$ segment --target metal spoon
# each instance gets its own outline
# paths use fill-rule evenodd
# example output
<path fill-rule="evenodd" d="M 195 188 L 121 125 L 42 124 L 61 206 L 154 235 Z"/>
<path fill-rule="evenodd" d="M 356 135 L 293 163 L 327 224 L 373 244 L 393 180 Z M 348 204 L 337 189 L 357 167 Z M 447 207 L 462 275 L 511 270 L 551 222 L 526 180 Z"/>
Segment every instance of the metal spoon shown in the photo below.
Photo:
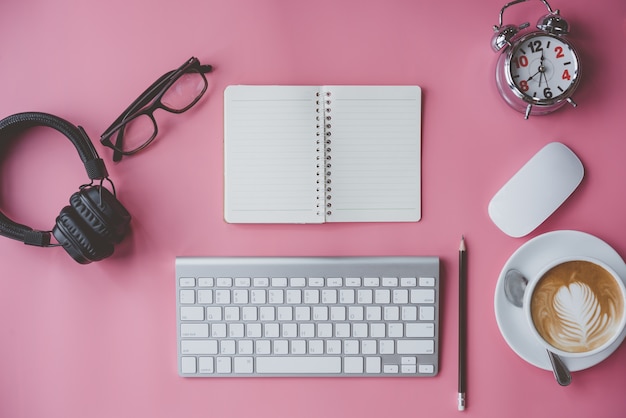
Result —
<path fill-rule="evenodd" d="M 511 269 L 505 274 L 504 290 L 507 300 L 516 306 L 521 308 L 523 305 L 523 298 L 525 289 L 527 285 L 527 279 L 517 270 Z M 556 381 L 562 386 L 568 386 L 571 382 L 571 374 L 559 356 L 547 349 L 547 352 L 553 371 Z"/>

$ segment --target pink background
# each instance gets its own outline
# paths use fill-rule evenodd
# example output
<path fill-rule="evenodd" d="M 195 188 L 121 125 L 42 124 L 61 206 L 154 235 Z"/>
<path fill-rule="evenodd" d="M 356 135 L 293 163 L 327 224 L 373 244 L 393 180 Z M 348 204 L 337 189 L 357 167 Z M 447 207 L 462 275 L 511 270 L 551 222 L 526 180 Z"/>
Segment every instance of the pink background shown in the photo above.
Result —
<path fill-rule="evenodd" d="M 626 4 L 621 0 L 551 0 L 571 25 L 571 37 L 582 53 L 584 76 L 575 98 L 580 107 L 526 120 L 503 103 L 494 86 L 495 53 L 490 49 L 491 29 L 505 0 L 464 1 L 386 0 L 346 1 L 162 0 L 55 1 L 27 0 L 0 3 L 0 117 L 24 111 L 46 111 L 85 127 L 107 164 L 119 197 L 133 215 L 132 233 L 109 259 L 86 266 L 75 264 L 61 248 L 34 248 L 1 237 L 0 324 L 0 417 L 348 417 L 457 417 L 457 252 L 461 233 L 466 235 L 469 253 L 468 407 L 466 417 L 622 417 L 626 410 L 626 349 L 624 345 L 600 365 L 574 374 L 574 382 L 567 389 L 558 386 L 550 374 L 521 360 L 502 339 L 494 317 L 493 292 L 500 270 L 512 253 L 534 236 L 553 230 L 573 229 L 595 234 L 626 256 L 625 137 Z M 342 379 L 184 379 L 177 376 L 174 262 L 176 255 L 438 255 L 442 259 L 441 370 L 433 379 L 356 378 Z M 423 220 L 409 224 L 232 225 L 223 222 L 223 90 L 229 84 L 417 84 L 423 88 Z M 39 229 L 49 229 L 72 193 L 88 179 L 70 143 L 52 130 L 34 129 L 4 151 L 0 168 L 0 209 L 13 219 Z M 506 236 L 488 219 L 487 203 L 508 178 L 539 149 L 551 141 L 562 141 L 579 155 L 586 169 L 585 179 L 573 196 L 550 218 L 529 236 L 517 239 Z M 216 66 L 209 92 L 196 107 L 182 116 L 157 112 L 161 134 L 153 147 L 116 165 L 98 141 L 99 135 L 147 85 L 191 56 Z M 505 23 L 535 22 L 547 10 L 538 0 L 507 9 Z"/>

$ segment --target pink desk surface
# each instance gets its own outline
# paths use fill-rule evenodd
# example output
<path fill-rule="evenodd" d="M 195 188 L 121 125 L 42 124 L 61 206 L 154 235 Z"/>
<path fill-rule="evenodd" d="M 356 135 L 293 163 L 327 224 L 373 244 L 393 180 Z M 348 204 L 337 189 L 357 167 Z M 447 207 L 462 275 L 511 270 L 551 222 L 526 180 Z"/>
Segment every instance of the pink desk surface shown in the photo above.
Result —
<path fill-rule="evenodd" d="M 549 231 L 571 229 L 592 233 L 626 256 L 625 131 L 626 4 L 621 0 L 550 0 L 571 25 L 571 38 L 583 53 L 584 77 L 575 98 L 579 106 L 528 120 L 505 105 L 494 87 L 495 54 L 489 45 L 503 0 L 468 1 L 382 0 L 360 1 L 180 0 L 38 1 L 26 0 L 0 3 L 0 117 L 24 111 L 47 111 L 84 127 L 107 163 L 119 197 L 133 215 L 132 232 L 109 259 L 86 266 L 75 264 L 61 248 L 34 248 L 0 237 L 0 416 L 5 418 L 74 417 L 451 417 L 623 417 L 626 413 L 626 347 L 622 346 L 603 363 L 575 374 L 571 387 L 558 387 L 550 373 L 527 364 L 509 348 L 499 331 L 494 314 L 494 291 L 499 272 L 512 253 L 531 238 Z M 442 259 L 441 368 L 439 376 L 427 379 L 365 378 L 184 379 L 177 376 L 176 355 L 174 262 L 177 255 L 438 255 Z M 423 219 L 416 224 L 233 225 L 223 222 L 223 90 L 229 84 L 417 84 L 423 88 Z M 50 130 L 36 129 L 5 149 L 0 167 L 0 209 L 13 219 L 39 229 L 52 229 L 56 215 L 87 177 L 70 143 Z M 528 237 L 507 237 L 488 219 L 487 204 L 494 194 L 541 146 L 559 140 L 578 153 L 587 171 L 582 185 L 558 211 Z M 195 108 L 181 116 L 157 112 L 161 134 L 154 146 L 115 165 L 97 138 L 135 97 L 161 74 L 175 68 L 192 55 L 215 66 L 209 92 Z M 457 249 L 463 233 L 469 248 L 468 410 L 456 411 L 457 367 Z M 534 0 L 505 11 L 505 23 L 535 22 L 547 10 Z"/>

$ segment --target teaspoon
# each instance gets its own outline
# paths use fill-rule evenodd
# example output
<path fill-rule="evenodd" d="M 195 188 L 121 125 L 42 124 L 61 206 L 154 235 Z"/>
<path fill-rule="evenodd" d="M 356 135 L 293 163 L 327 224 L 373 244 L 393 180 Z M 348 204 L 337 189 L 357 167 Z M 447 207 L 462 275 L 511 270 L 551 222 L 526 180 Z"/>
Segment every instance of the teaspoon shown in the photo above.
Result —
<path fill-rule="evenodd" d="M 505 274 L 504 290 L 507 300 L 516 306 L 521 308 L 523 305 L 523 299 L 524 293 L 527 283 L 527 279 L 517 270 L 511 269 Z M 549 350 L 547 351 L 556 381 L 562 386 L 568 386 L 571 382 L 571 374 L 559 356 Z"/>

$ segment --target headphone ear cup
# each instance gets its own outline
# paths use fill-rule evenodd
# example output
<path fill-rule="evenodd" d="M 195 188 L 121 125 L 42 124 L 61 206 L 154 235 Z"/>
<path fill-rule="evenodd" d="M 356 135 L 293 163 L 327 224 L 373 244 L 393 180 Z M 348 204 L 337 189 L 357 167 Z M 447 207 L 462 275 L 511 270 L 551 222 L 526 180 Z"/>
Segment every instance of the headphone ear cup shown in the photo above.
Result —
<path fill-rule="evenodd" d="M 113 244 L 103 239 L 92 229 L 86 224 L 82 217 L 77 214 L 73 207 L 65 206 L 57 218 L 52 232 L 55 238 L 63 247 L 74 260 L 81 264 L 87 264 L 92 262 L 101 260 L 113 254 L 114 249 Z"/>
<path fill-rule="evenodd" d="M 128 226 L 131 218 L 129 213 L 108 189 L 98 186 L 86 187 L 75 193 L 70 198 L 70 203 L 76 212 L 85 222 L 94 231 L 101 237 L 111 243 L 120 243 L 128 231 Z"/>

